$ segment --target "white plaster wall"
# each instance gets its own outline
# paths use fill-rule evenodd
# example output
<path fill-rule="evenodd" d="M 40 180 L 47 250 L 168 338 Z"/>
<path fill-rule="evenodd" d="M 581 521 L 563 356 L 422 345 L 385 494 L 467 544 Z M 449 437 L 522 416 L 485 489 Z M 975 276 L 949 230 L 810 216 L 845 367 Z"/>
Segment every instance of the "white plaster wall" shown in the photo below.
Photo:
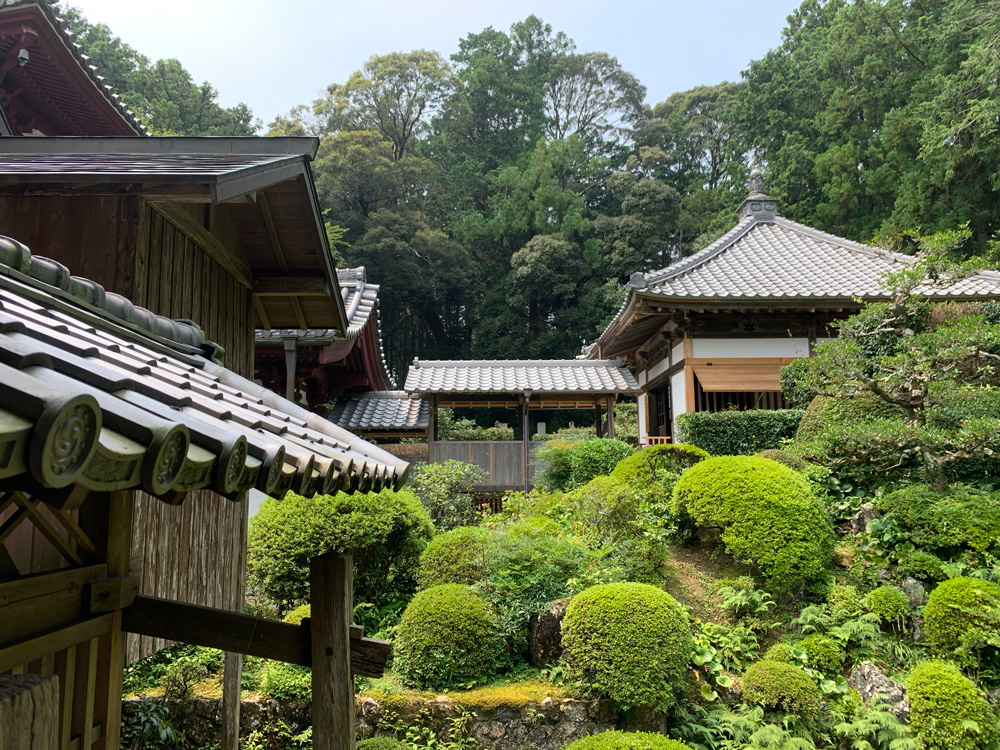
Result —
<path fill-rule="evenodd" d="M 671 365 L 669 359 L 664 359 L 645 371 L 646 377 L 645 383 L 652 380 L 668 370 Z"/>
<path fill-rule="evenodd" d="M 640 386 L 644 386 L 648 381 L 646 371 L 640 371 L 637 376 L 637 381 Z"/>
<path fill-rule="evenodd" d="M 648 394 L 642 394 L 637 397 L 638 409 L 638 433 L 640 437 L 648 436 L 648 431 L 646 422 L 647 404 Z"/>
<path fill-rule="evenodd" d="M 757 339 L 745 338 L 693 339 L 693 357 L 698 358 L 728 358 L 803 357 L 808 356 L 809 350 L 807 337 L 791 338 L 786 337 L 769 339 L 765 338 Z"/>
<path fill-rule="evenodd" d="M 673 420 L 672 435 L 676 441 L 677 429 L 676 416 L 686 411 L 685 385 L 684 376 L 684 372 L 681 371 L 671 376 L 670 381 L 670 387 L 672 414 Z"/>
<path fill-rule="evenodd" d="M 679 342 L 673 346 L 671 350 L 671 363 L 675 363 L 679 362 L 683 360 L 683 342 Z"/>

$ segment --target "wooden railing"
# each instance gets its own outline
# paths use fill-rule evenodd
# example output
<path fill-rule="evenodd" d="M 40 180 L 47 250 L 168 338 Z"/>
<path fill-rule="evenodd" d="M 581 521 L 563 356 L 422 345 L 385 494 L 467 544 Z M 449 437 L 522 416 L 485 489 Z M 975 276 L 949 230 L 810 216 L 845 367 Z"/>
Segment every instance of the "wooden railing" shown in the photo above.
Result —
<path fill-rule="evenodd" d="M 671 443 L 672 440 L 671 436 L 645 436 L 640 439 L 640 447 L 644 447 Z"/>

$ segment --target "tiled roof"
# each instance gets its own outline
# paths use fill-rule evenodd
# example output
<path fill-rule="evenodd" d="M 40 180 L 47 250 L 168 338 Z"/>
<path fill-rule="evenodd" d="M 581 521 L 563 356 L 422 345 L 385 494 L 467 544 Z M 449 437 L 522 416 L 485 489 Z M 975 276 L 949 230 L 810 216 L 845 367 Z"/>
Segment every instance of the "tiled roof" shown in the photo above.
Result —
<path fill-rule="evenodd" d="M 406 378 L 405 391 L 412 393 L 520 393 L 528 389 L 536 394 L 582 392 L 619 393 L 639 391 L 638 383 L 620 360 L 553 360 L 529 361 L 511 360 L 489 361 L 426 361 L 414 360 Z"/>
<path fill-rule="evenodd" d="M 429 424 L 429 405 L 427 399 L 411 395 L 404 391 L 377 391 L 342 397 L 337 400 L 329 416 L 330 420 L 344 429 L 355 430 L 425 430 Z"/>
<path fill-rule="evenodd" d="M 193 325 L 168 321 L 105 292 L 98 284 L 73 277 L 56 262 L 33 257 L 22 244 L 0 237 L 0 457 L 0 478 L 19 477 L 52 489 L 77 484 L 98 491 L 138 488 L 164 498 L 205 487 L 232 496 L 253 486 L 278 498 L 290 489 L 306 495 L 343 489 L 350 491 L 399 486 L 405 481 L 406 463 L 217 364 L 204 355 L 218 354 Z"/>
<path fill-rule="evenodd" d="M 336 329 L 257 329 L 256 334 L 256 341 L 279 340 L 289 338 L 297 338 L 306 344 L 309 340 L 326 341 L 339 338 L 355 338 L 359 336 L 377 304 L 379 285 L 367 283 L 365 267 L 361 267 L 337 270 L 337 275 L 348 321 L 348 329 L 345 337 Z"/>
<path fill-rule="evenodd" d="M 91 63 L 91 58 L 83 52 L 82 46 L 76 42 L 76 35 L 69 30 L 65 20 L 58 15 L 58 0 L 4 0 L 0 5 L 10 7 L 35 5 L 41 10 L 53 28 L 57 30 L 66 46 L 76 58 L 81 68 L 91 80 L 95 86 L 133 130 L 140 135 L 149 135 L 147 128 L 100 73 L 96 66 Z"/>
<path fill-rule="evenodd" d="M 645 296 L 684 301 L 716 301 L 815 300 L 886 299 L 889 295 L 881 284 L 886 273 L 899 269 L 915 261 L 913 257 L 877 249 L 813 229 L 780 216 L 766 221 L 748 215 L 732 230 L 707 248 L 662 270 L 634 276 L 628 286 Z M 917 290 L 921 294 L 942 299 L 1000 297 L 1000 274 L 988 270 L 945 288 L 924 287 Z"/>

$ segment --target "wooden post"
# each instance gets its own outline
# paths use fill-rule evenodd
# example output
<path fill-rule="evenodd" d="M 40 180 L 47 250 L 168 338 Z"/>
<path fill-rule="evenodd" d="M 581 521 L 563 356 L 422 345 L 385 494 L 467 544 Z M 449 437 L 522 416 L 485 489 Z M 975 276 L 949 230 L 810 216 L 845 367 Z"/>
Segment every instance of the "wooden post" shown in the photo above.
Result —
<path fill-rule="evenodd" d="M 139 572 L 130 570 L 135 493 L 131 491 L 113 491 L 108 496 L 108 530 L 106 556 L 109 577 L 125 577 Z M 121 612 L 114 612 L 111 636 L 110 659 L 108 665 L 107 722 L 105 748 L 111 750 L 118 747 L 121 724 L 122 692 L 122 675 L 125 664 L 126 637 L 121 628 Z M 97 497 L 91 495 L 90 502 L 97 502 Z"/>
<path fill-rule="evenodd" d="M 432 463 L 435 461 L 434 450 L 436 439 L 437 423 L 438 411 L 436 394 L 428 394 L 429 404 L 429 411 L 428 434 L 427 438 L 428 446 L 428 463 Z"/>
<path fill-rule="evenodd" d="M 614 408 L 615 404 L 616 396 L 612 395 L 608 397 L 607 431 L 608 438 L 615 438 Z"/>
<path fill-rule="evenodd" d="M 241 683 L 243 660 L 243 655 L 231 652 L 224 652 L 223 690 L 221 740 L 221 750 L 238 750 L 240 733 Z"/>
<path fill-rule="evenodd" d="M 602 414 L 602 408 L 598 400 L 595 404 L 595 418 L 596 436 L 599 438 L 604 437 Z"/>
<path fill-rule="evenodd" d="M 5 750 L 57 750 L 59 746 L 59 680 L 55 675 L 21 674 L 0 676 L 0 746 Z"/>
<path fill-rule="evenodd" d="M 353 569 L 351 555 L 326 554 L 312 559 L 310 565 L 310 584 L 312 655 L 312 709 L 314 750 L 355 750 L 355 718 L 354 685 L 350 664 L 350 627 L 353 616 Z"/>
<path fill-rule="evenodd" d="M 286 368 L 286 383 L 285 396 L 287 400 L 295 402 L 295 393 L 297 366 L 297 338 L 283 339 Z"/>
<path fill-rule="evenodd" d="M 530 447 L 529 403 L 531 392 L 526 390 L 521 400 L 521 405 L 519 418 L 522 442 L 522 469 L 523 487 L 525 492 L 529 492 L 529 469 Z"/>

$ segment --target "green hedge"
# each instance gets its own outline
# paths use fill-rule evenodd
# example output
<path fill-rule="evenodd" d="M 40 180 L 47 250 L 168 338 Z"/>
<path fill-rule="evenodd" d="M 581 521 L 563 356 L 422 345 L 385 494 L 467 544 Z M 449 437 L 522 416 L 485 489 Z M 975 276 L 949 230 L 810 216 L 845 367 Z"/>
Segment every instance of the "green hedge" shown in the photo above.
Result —
<path fill-rule="evenodd" d="M 1000 639 L 1000 585 L 975 578 L 957 577 L 939 584 L 931 593 L 923 612 L 928 643 L 936 653 L 951 656 L 958 649 L 983 647 L 987 641 Z"/>
<path fill-rule="evenodd" d="M 801 409 L 757 410 L 710 412 L 689 412 L 677 416 L 680 441 L 700 447 L 713 455 L 751 455 L 764 450 L 781 448 L 782 440 L 794 437 L 803 413 Z"/>
<path fill-rule="evenodd" d="M 661 735 L 643 732 L 623 732 L 611 730 L 581 739 L 566 746 L 563 750 L 691 750 L 690 746 L 678 741 L 667 738 Z"/>
<path fill-rule="evenodd" d="M 811 713 L 819 710 L 821 694 L 818 687 L 813 681 L 801 668 L 789 663 L 763 660 L 754 664 L 744 673 L 742 684 L 744 700 L 766 708 L 780 710 L 798 714 Z"/>

